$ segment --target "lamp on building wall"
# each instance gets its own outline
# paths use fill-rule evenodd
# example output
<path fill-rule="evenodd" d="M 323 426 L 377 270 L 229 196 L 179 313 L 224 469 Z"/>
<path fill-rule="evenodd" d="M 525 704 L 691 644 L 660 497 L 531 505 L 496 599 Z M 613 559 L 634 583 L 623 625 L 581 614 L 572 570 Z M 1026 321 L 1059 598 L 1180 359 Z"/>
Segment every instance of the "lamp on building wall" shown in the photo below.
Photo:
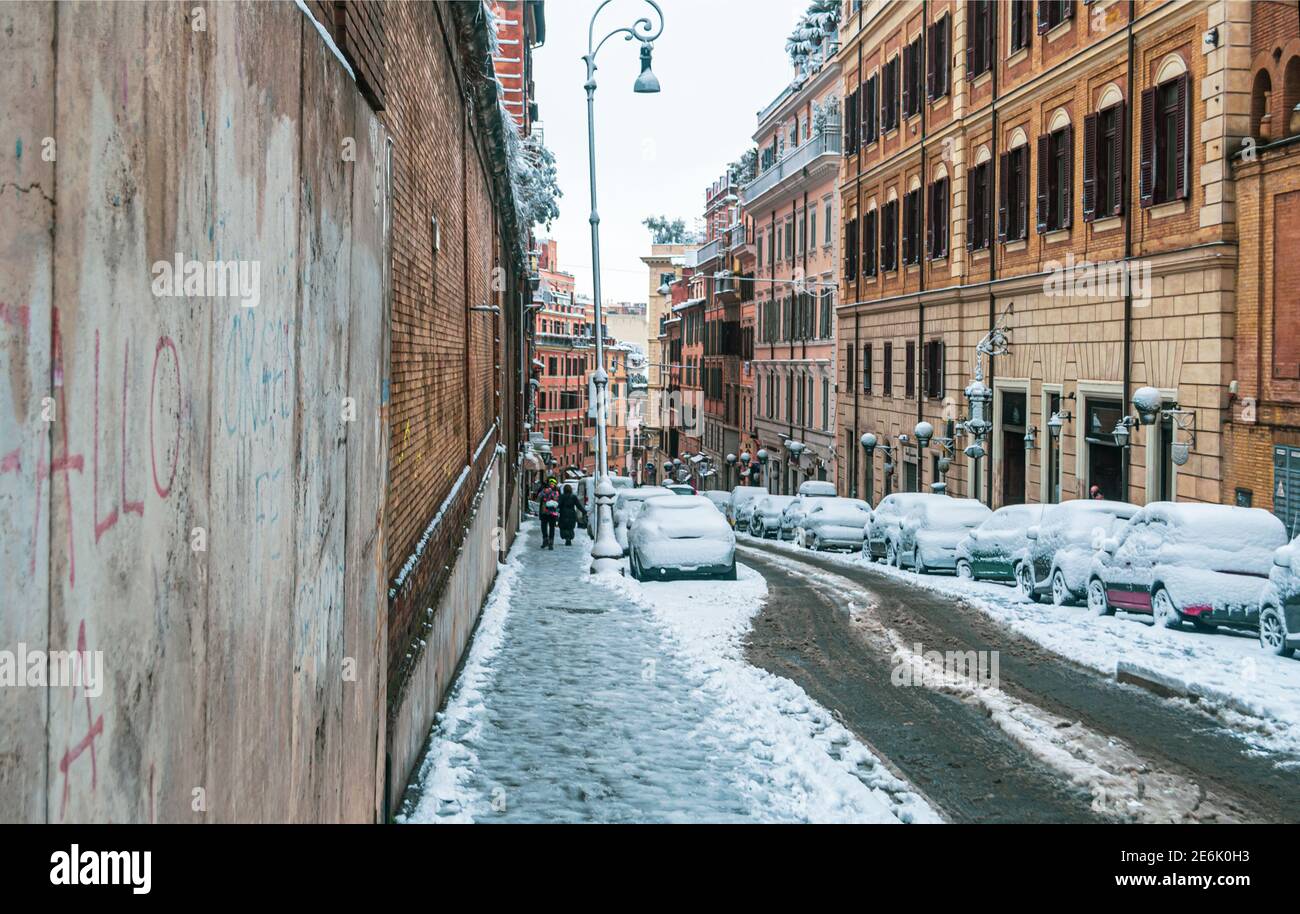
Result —
<path fill-rule="evenodd" d="M 597 472 L 598 534 L 592 548 L 592 573 L 620 571 L 621 550 L 612 532 L 612 506 L 615 492 L 608 471 L 607 404 L 604 393 L 609 381 L 605 367 L 601 279 L 595 150 L 594 105 L 596 57 L 606 41 L 617 34 L 640 42 L 641 71 L 632 87 L 635 93 L 651 93 L 660 91 L 660 83 L 651 69 L 653 41 L 663 32 L 664 22 L 662 11 L 654 0 L 644 0 L 657 14 L 658 26 L 648 17 L 638 18 L 633 24 L 612 30 L 598 42 L 594 41 L 595 21 L 611 0 L 605 0 L 595 10 L 589 24 L 587 53 L 583 58 L 586 68 L 585 88 L 587 105 L 590 197 L 592 205 L 589 220 L 591 228 L 594 324 L 598 384 L 601 392 L 597 412 Z"/>

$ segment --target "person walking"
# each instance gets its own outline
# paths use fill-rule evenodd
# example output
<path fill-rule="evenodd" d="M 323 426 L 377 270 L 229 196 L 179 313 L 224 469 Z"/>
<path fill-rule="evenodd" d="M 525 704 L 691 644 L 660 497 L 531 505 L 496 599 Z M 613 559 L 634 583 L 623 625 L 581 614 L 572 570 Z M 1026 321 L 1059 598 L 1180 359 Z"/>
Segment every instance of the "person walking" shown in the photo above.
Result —
<path fill-rule="evenodd" d="M 543 539 L 541 549 L 554 549 L 553 542 L 556 528 L 559 518 L 559 503 L 561 496 L 555 477 L 550 477 L 538 491 L 537 498 Z"/>
<path fill-rule="evenodd" d="M 572 485 L 566 483 L 558 502 L 558 524 L 560 535 L 564 539 L 566 547 L 572 545 L 579 513 L 583 514 L 583 521 L 586 521 L 585 512 L 578 497 L 575 493 Z"/>

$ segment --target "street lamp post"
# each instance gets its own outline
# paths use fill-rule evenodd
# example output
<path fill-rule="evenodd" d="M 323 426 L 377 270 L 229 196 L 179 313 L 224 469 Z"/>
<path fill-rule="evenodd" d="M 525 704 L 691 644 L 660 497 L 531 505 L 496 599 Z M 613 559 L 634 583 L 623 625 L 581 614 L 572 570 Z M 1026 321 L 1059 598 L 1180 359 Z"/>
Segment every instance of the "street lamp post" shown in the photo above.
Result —
<path fill-rule="evenodd" d="M 607 405 L 605 394 L 608 377 L 605 371 L 599 241 L 599 224 L 595 156 L 594 107 L 596 56 L 608 39 L 621 34 L 628 40 L 637 39 L 640 43 L 641 70 L 632 90 L 637 93 L 654 93 L 660 90 L 659 82 L 651 70 L 652 42 L 662 33 L 664 22 L 662 11 L 654 0 L 645 0 L 658 16 L 658 26 L 648 17 L 640 17 L 632 25 L 614 29 L 594 44 L 595 21 L 611 0 L 605 0 L 596 9 L 589 24 L 587 54 L 583 57 L 586 67 L 585 87 L 588 121 L 589 173 L 591 208 L 589 219 L 591 230 L 594 314 L 597 372 L 594 378 L 598 388 L 597 415 L 597 466 L 598 478 L 595 490 L 598 514 L 598 533 L 592 548 L 592 573 L 619 571 L 622 551 L 613 533 L 612 509 L 615 493 L 609 478 L 606 427 Z"/>

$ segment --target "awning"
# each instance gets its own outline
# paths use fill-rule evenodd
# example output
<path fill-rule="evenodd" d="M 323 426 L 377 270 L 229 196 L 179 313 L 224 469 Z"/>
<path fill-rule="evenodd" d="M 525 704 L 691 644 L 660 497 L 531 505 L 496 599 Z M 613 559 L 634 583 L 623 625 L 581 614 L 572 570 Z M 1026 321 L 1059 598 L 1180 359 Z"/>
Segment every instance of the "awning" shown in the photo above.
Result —
<path fill-rule="evenodd" d="M 535 453 L 525 453 L 522 461 L 524 469 L 532 471 L 543 471 L 545 468 L 540 456 Z"/>

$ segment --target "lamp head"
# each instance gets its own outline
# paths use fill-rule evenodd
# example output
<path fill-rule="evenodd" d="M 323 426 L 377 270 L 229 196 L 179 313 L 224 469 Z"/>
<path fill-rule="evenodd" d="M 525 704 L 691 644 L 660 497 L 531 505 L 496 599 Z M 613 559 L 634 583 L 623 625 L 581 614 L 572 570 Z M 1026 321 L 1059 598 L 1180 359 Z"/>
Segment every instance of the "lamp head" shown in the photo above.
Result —
<path fill-rule="evenodd" d="M 933 426 L 929 422 L 923 421 L 916 424 L 914 430 L 914 434 L 919 449 L 923 449 L 927 447 L 934 434 Z"/>
<path fill-rule="evenodd" d="M 1113 430 L 1112 435 L 1116 445 L 1120 447 L 1127 447 L 1130 439 L 1130 433 L 1128 425 L 1124 420 L 1129 417 L 1122 417 L 1116 424 Z"/>
<path fill-rule="evenodd" d="M 761 464 L 765 464 L 767 461 L 769 456 L 766 449 L 760 449 L 757 453 L 757 457 Z"/>
<path fill-rule="evenodd" d="M 1060 437 L 1064 423 L 1064 419 L 1059 411 L 1053 413 L 1047 423 L 1049 433 L 1054 440 Z"/>
<path fill-rule="evenodd" d="M 641 66 L 641 71 L 634 84 L 634 93 L 657 93 L 661 90 L 659 81 L 651 69 L 652 49 L 654 45 L 650 42 L 643 42 L 640 50 Z"/>
<path fill-rule="evenodd" d="M 867 432 L 862 435 L 860 439 L 861 446 L 870 454 L 873 452 L 877 445 L 877 438 L 873 433 Z"/>
<path fill-rule="evenodd" d="M 733 465 L 736 463 L 737 459 L 736 455 L 733 453 L 729 453 L 725 456 L 725 460 L 728 465 Z"/>

